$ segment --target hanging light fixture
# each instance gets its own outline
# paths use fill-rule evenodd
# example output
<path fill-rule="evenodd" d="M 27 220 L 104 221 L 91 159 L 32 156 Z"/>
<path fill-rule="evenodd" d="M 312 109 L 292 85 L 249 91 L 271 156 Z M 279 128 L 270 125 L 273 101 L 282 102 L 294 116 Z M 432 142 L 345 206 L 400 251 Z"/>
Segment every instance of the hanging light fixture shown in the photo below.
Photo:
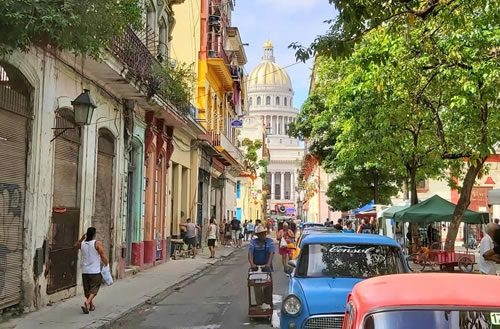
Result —
<path fill-rule="evenodd" d="M 70 127 L 61 127 L 51 128 L 57 132 L 50 142 L 53 142 L 57 138 L 69 130 L 74 130 L 76 127 L 80 127 L 86 125 L 90 125 L 92 120 L 93 112 L 97 106 L 90 94 L 90 90 L 84 88 L 84 92 L 79 95 L 74 101 L 71 101 L 71 105 L 73 106 L 74 114 L 74 126 Z"/>
<path fill-rule="evenodd" d="M 97 106 L 90 94 L 90 92 L 88 89 L 84 89 L 84 92 L 82 93 L 73 101 L 71 103 L 74 109 L 75 121 L 75 125 L 77 126 L 90 125 L 92 118 L 94 110 Z"/>

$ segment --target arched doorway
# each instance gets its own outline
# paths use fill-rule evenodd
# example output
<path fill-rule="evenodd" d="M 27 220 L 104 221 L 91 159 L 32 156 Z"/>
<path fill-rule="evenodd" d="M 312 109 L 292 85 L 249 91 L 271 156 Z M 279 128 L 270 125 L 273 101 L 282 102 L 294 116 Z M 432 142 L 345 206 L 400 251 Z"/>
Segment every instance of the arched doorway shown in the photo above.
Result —
<path fill-rule="evenodd" d="M 104 249 L 108 256 L 110 264 L 112 263 L 112 250 L 114 247 L 112 236 L 113 232 L 114 214 L 113 209 L 113 188 L 114 158 L 115 150 L 114 137 L 110 131 L 104 128 L 99 129 L 97 163 L 97 175 L 94 214 L 92 224 L 97 229 L 97 240 L 102 241 Z"/>
<path fill-rule="evenodd" d="M 0 309 L 20 303 L 22 293 L 23 234 L 26 182 L 27 149 L 33 112 L 33 88 L 19 70 L 4 62 L 0 61 Z"/>
<path fill-rule="evenodd" d="M 72 287 L 76 285 L 77 262 L 77 250 L 73 248 L 73 243 L 78 239 L 80 214 L 79 177 L 81 134 L 79 129 L 69 129 L 55 139 L 53 207 L 49 237 L 50 254 L 49 252 L 47 293 L 51 294 Z M 55 134 L 60 133 L 63 129 L 74 126 L 74 114 L 71 108 L 61 108 L 56 111 L 56 127 Z"/>

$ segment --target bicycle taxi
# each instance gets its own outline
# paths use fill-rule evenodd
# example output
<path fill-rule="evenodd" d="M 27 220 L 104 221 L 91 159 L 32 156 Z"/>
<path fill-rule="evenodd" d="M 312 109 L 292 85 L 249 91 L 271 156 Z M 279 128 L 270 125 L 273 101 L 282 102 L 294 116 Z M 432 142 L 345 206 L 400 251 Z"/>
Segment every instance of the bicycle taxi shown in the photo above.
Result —
<path fill-rule="evenodd" d="M 412 253 L 407 257 L 409 267 L 413 270 L 425 271 L 426 267 L 434 270 L 437 265 L 440 270 L 448 270 L 457 266 L 461 272 L 472 272 L 476 262 L 474 253 L 470 253 L 467 244 L 465 252 L 458 252 L 454 250 L 446 250 L 444 246 L 441 242 L 433 243 L 426 247 L 421 247 L 416 253 Z M 415 225 L 426 225 L 436 223 L 451 222 L 456 206 L 452 203 L 444 199 L 437 195 L 434 196 L 418 204 L 399 211 L 394 214 L 394 220 L 397 222 L 414 224 Z M 466 225 L 473 224 L 484 224 L 488 222 L 489 218 L 489 214 L 475 212 L 467 209 L 463 217 L 463 221 Z"/>

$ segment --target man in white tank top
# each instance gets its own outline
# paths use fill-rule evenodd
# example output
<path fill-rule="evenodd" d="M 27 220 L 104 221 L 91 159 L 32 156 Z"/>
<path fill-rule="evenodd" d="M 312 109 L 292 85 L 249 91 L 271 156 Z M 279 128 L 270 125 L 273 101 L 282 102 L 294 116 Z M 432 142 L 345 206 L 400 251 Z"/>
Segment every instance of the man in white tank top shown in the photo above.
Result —
<path fill-rule="evenodd" d="M 101 242 L 95 240 L 96 234 L 96 229 L 93 227 L 89 227 L 86 234 L 83 235 L 80 240 L 75 243 L 74 247 L 81 250 L 82 254 L 82 281 L 86 300 L 81 308 L 84 313 L 87 314 L 91 311 L 96 310 L 93 301 L 98 292 L 102 282 L 101 269 L 101 261 L 106 267 L 109 263 Z"/>

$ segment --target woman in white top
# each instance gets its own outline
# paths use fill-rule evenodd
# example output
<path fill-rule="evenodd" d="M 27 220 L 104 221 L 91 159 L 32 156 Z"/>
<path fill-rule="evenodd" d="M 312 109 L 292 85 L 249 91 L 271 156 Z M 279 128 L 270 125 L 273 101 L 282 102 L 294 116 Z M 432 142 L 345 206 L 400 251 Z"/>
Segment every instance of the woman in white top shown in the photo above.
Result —
<path fill-rule="evenodd" d="M 91 311 L 95 311 L 95 305 L 93 304 L 93 300 L 97 294 L 102 283 L 101 268 L 101 261 L 106 267 L 108 264 L 108 260 L 106 256 L 101 242 L 95 240 L 96 230 L 94 227 L 89 227 L 86 234 L 83 235 L 80 240 L 75 243 L 74 247 L 81 250 L 82 254 L 82 281 L 86 300 L 81 308 L 84 313 L 87 314 Z"/>
<path fill-rule="evenodd" d="M 211 254 L 210 258 L 215 258 L 215 243 L 217 239 L 217 225 L 215 224 L 215 220 L 211 217 L 210 222 L 210 223 L 207 229 L 206 236 L 207 236 L 208 246 Z"/>

